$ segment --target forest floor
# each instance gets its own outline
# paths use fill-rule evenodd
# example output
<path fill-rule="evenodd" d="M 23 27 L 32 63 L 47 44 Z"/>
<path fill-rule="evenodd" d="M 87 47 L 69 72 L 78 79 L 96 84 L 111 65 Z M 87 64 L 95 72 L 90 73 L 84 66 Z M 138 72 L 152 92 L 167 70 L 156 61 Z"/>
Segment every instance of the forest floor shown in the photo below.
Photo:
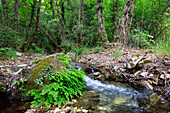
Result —
<path fill-rule="evenodd" d="M 85 68 L 86 74 L 90 76 L 91 73 L 87 70 L 92 68 L 96 71 L 93 74 L 94 77 L 95 75 L 95 79 L 102 80 L 106 80 L 122 82 L 128 82 L 136 86 L 142 87 L 155 92 L 160 96 L 166 99 L 161 103 L 163 104 L 168 102 L 169 104 L 170 100 L 170 96 L 169 98 L 170 92 L 170 56 L 165 55 L 161 54 L 160 55 L 154 54 L 155 53 L 151 50 L 143 50 L 139 49 L 139 50 L 136 49 L 110 46 L 110 47 L 97 51 L 91 50 L 83 53 L 81 57 L 79 58 L 72 53 L 71 52 L 66 55 L 68 55 L 74 60 L 81 63 L 85 64 Z M 17 52 L 18 57 L 17 59 L 11 58 L 13 59 L 0 59 L 0 84 L 4 83 L 5 82 L 9 89 L 7 90 L 10 90 L 11 84 L 10 82 L 15 79 L 15 80 L 19 80 L 21 78 L 26 77 L 30 74 L 31 70 L 35 67 L 37 62 L 48 55 L 47 54 L 31 53 L 23 53 Z"/>

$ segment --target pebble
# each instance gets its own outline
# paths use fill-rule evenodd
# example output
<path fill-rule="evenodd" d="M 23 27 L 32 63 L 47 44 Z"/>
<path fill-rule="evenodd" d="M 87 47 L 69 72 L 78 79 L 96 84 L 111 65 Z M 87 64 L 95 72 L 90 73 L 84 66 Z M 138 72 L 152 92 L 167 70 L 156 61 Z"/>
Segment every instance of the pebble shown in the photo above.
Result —
<path fill-rule="evenodd" d="M 84 109 L 82 109 L 82 112 L 84 113 L 88 113 L 88 110 Z"/>

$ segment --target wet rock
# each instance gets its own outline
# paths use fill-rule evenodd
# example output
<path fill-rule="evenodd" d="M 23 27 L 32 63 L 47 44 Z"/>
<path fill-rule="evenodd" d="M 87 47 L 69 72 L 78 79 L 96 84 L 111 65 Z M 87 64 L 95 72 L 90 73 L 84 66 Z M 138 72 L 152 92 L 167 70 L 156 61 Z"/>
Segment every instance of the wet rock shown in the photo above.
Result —
<path fill-rule="evenodd" d="M 82 109 L 82 112 L 84 113 L 88 113 L 88 110 L 84 109 Z"/>
<path fill-rule="evenodd" d="M 75 103 L 79 102 L 75 99 L 72 99 L 73 104 L 74 103 Z"/>
<path fill-rule="evenodd" d="M 152 93 L 149 97 L 150 104 L 152 104 L 152 105 L 157 103 L 160 98 L 156 93 Z"/>
<path fill-rule="evenodd" d="M 50 56 L 45 58 L 40 61 L 37 65 L 32 71 L 30 77 L 29 75 L 28 81 L 25 86 L 26 92 L 32 89 L 36 89 L 40 87 L 39 86 L 36 82 L 33 81 L 36 79 L 40 79 L 40 74 L 42 70 L 43 69 L 50 65 L 51 65 L 51 71 L 54 72 L 61 70 L 62 67 L 65 67 L 65 65 L 58 59 L 56 55 L 52 55 Z M 45 84 L 49 84 L 50 82 L 51 81 L 47 80 L 43 83 Z"/>
<path fill-rule="evenodd" d="M 146 77 L 148 74 L 148 72 L 143 72 L 139 75 L 142 77 Z"/>
<path fill-rule="evenodd" d="M 58 109 L 57 107 L 54 111 L 54 113 L 59 113 L 60 111 L 59 107 Z"/>
<path fill-rule="evenodd" d="M 153 62 L 152 61 L 150 57 L 143 56 L 139 54 L 135 54 L 137 55 L 132 55 L 128 60 L 126 63 L 126 67 L 128 70 L 132 70 L 136 68 L 140 68 L 144 67 L 145 64 Z"/>
<path fill-rule="evenodd" d="M 153 90 L 153 86 L 147 81 L 143 80 L 145 81 L 139 81 L 138 84 L 139 85 L 146 88 L 150 90 Z"/>
<path fill-rule="evenodd" d="M 137 55 L 132 55 L 128 60 L 126 64 L 127 64 L 127 69 L 130 69 L 128 70 L 133 69 L 134 69 L 143 58 L 140 54 L 135 54 Z"/>
<path fill-rule="evenodd" d="M 60 113 L 67 113 L 72 109 L 69 107 L 64 108 L 66 109 L 60 109 Z"/>
<path fill-rule="evenodd" d="M 119 106 L 120 105 L 124 103 L 129 99 L 125 98 L 117 97 L 119 98 L 115 98 L 114 100 L 114 104 Z"/>
<path fill-rule="evenodd" d="M 141 107 L 149 107 L 150 105 L 149 98 L 144 96 L 140 97 L 137 98 L 138 102 L 138 105 Z"/>
<path fill-rule="evenodd" d="M 98 76 L 102 73 L 98 72 L 93 73 L 94 76 Z"/>
<path fill-rule="evenodd" d="M 98 75 L 100 76 L 96 77 L 97 80 L 104 81 L 105 80 L 104 75 Z"/>
<path fill-rule="evenodd" d="M 64 105 L 67 106 L 74 106 L 76 104 L 73 102 L 68 102 Z"/>
<path fill-rule="evenodd" d="M 75 109 L 71 109 L 70 112 L 71 113 L 76 113 L 76 110 Z"/>

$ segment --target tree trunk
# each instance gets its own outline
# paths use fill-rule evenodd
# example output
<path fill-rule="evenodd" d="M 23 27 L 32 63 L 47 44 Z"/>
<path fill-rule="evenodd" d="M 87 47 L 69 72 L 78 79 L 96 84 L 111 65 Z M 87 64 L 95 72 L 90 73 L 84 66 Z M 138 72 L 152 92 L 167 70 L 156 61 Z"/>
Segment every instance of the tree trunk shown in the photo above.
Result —
<path fill-rule="evenodd" d="M 55 13 L 53 7 L 53 2 L 54 1 L 50 0 L 51 9 L 53 17 L 54 20 L 55 18 Z M 62 39 L 60 35 L 59 36 L 59 31 L 57 26 L 56 28 L 56 32 L 58 37 L 61 42 L 62 40 Z"/>
<path fill-rule="evenodd" d="M 61 14 L 63 22 L 65 23 L 65 11 L 64 4 L 63 0 L 61 2 Z"/>
<path fill-rule="evenodd" d="M 53 7 L 53 2 L 54 1 L 50 0 L 50 4 L 52 12 L 53 18 L 54 20 L 55 18 L 55 13 Z"/>
<path fill-rule="evenodd" d="M 30 40 L 28 42 L 26 48 L 26 50 L 28 50 L 34 41 L 37 35 L 38 26 L 39 22 L 40 10 L 41 4 L 41 0 L 39 0 L 38 6 L 37 13 L 36 21 L 35 28 L 33 35 L 32 35 Z"/>
<path fill-rule="evenodd" d="M 6 2 L 6 0 L 1 0 L 2 3 L 3 13 L 5 21 L 5 24 L 8 28 L 9 26 L 10 28 L 9 23 L 8 10 Z"/>
<path fill-rule="evenodd" d="M 133 15 L 134 11 L 134 8 L 135 0 L 128 0 L 125 5 L 124 12 L 119 22 L 119 27 L 117 31 L 119 38 L 120 43 L 124 44 L 123 45 L 127 44 L 128 40 L 128 32 L 130 31 L 132 20 Z"/>
<path fill-rule="evenodd" d="M 35 13 L 36 0 L 33 0 L 34 3 L 32 5 L 31 15 L 30 22 L 27 29 L 26 35 L 26 39 L 24 44 L 23 45 L 22 50 L 25 51 L 28 49 L 27 44 L 28 46 L 29 41 L 28 43 L 29 39 L 29 35 L 30 29 L 32 25 L 32 23 Z M 26 5 L 28 8 L 27 4 Z"/>
<path fill-rule="evenodd" d="M 102 0 L 96 0 L 97 13 L 98 25 L 98 34 L 99 42 L 100 40 L 103 44 L 104 43 L 108 41 L 107 36 L 107 35 L 104 24 L 103 13 L 102 1 L 103 2 Z"/>
<path fill-rule="evenodd" d="M 15 4 L 14 13 L 15 17 L 14 22 L 15 30 L 17 33 L 18 29 L 18 14 L 19 4 L 19 0 L 15 0 Z"/>
<path fill-rule="evenodd" d="M 83 9 L 83 0 L 79 0 L 79 29 L 78 27 L 79 33 L 79 37 L 77 37 L 77 44 L 80 44 L 81 43 L 82 31 L 83 25 L 82 21 Z M 78 38 L 79 38 L 79 39 L 78 40 Z"/>
<path fill-rule="evenodd" d="M 113 18 L 113 34 L 115 34 L 115 32 L 117 29 L 117 18 L 118 4 L 119 0 L 116 0 L 113 4 L 113 13 L 114 11 Z"/>
<path fill-rule="evenodd" d="M 62 41 L 66 41 L 66 37 L 64 28 L 63 24 L 59 10 L 56 0 L 54 0 L 56 7 L 57 12 L 60 23 L 62 33 L 63 37 Z"/>

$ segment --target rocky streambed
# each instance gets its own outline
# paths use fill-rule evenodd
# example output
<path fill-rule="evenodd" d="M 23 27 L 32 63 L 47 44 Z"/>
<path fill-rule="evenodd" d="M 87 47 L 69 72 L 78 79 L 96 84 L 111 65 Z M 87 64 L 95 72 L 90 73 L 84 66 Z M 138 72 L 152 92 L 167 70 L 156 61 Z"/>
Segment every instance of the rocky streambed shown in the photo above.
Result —
<path fill-rule="evenodd" d="M 29 102 L 21 104 L 21 101 L 16 105 L 17 102 L 1 102 L 5 107 L 4 111 L 9 108 L 13 112 L 25 112 L 28 108 L 27 113 L 38 112 L 72 112 L 87 112 L 102 113 L 127 112 L 166 112 L 170 111 L 170 96 L 169 98 L 170 92 L 170 60 L 169 56 L 159 56 L 153 55 L 153 51 L 133 50 L 134 49 L 129 50 L 122 48 L 119 51 L 119 57 L 115 57 L 115 54 L 117 54 L 117 50 L 114 48 L 110 48 L 108 49 L 104 49 L 97 53 L 93 51 L 88 52 L 88 54 L 84 54 L 81 58 L 76 60 L 76 63 L 72 63 L 73 67 L 84 68 L 87 76 L 89 76 L 85 78 L 87 85 L 87 89 L 83 92 L 83 96 L 79 98 L 76 98 L 77 102 L 72 102 L 68 103 L 60 108 L 55 106 L 49 109 L 42 106 L 39 108 L 34 108 L 28 109 L 30 106 Z M 9 93 L 13 92 L 13 90 L 19 88 L 11 84 L 11 81 L 18 80 L 21 78 L 27 77 L 31 70 L 36 66 L 33 62 L 38 62 L 38 60 L 45 57 L 47 55 L 41 55 L 37 54 L 32 56 L 30 55 L 22 55 L 19 57 L 23 61 L 17 60 L 10 62 L 2 60 L 0 67 L 1 68 L 0 75 L 1 79 L 0 81 L 1 85 L 4 85 L 4 80 Z M 67 54 L 73 59 L 75 59 L 74 53 Z M 11 72 L 8 75 L 3 73 L 9 71 Z M 15 96 L 15 91 L 12 95 Z M 24 60 L 21 58 L 24 57 Z M 3 91 L 4 89 L 0 90 Z"/>

